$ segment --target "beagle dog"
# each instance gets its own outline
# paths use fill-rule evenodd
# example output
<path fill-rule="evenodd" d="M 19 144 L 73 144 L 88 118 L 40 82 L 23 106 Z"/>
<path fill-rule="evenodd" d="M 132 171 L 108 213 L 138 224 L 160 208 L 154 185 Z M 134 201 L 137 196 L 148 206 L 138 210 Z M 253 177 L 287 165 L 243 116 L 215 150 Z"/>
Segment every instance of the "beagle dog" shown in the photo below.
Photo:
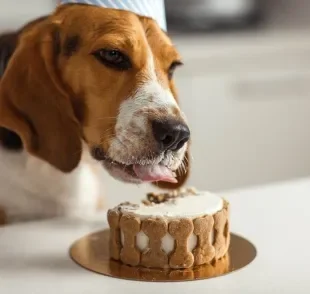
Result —
<path fill-rule="evenodd" d="M 127 11 L 77 4 L 68 4 L 59 6 L 52 15 L 31 22 L 17 32 L 0 36 L 0 214 L 0 218 L 11 222 L 95 212 L 102 201 L 102 176 L 99 172 L 103 166 L 114 178 L 130 183 L 151 182 L 163 188 L 174 189 L 182 185 L 186 180 L 189 163 L 187 154 L 190 132 L 184 115 L 178 105 L 173 78 L 174 70 L 182 64 L 180 56 L 169 38 L 153 20 Z"/>

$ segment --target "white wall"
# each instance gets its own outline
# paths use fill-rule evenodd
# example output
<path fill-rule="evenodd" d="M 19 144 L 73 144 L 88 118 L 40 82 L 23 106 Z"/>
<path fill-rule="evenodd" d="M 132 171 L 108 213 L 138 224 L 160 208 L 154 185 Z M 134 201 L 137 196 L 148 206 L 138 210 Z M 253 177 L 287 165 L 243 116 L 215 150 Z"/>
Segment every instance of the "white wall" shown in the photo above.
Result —
<path fill-rule="evenodd" d="M 33 19 L 42 16 L 51 12 L 55 7 L 56 0 L 0 0 L 0 27 L 1 31 L 8 29 L 16 28 Z"/>
<path fill-rule="evenodd" d="M 191 123 L 193 134 L 193 146 L 194 166 L 191 180 L 196 186 L 218 190 L 233 188 L 246 185 L 251 185 L 309 175 L 310 171 L 310 66 L 309 53 L 310 43 L 307 37 L 308 33 L 296 31 L 291 33 L 285 33 L 253 35 L 243 34 L 232 37 L 210 37 L 204 40 L 193 38 L 186 40 L 182 38 L 176 41 L 183 54 L 187 64 L 178 77 L 179 90 L 182 103 Z"/>

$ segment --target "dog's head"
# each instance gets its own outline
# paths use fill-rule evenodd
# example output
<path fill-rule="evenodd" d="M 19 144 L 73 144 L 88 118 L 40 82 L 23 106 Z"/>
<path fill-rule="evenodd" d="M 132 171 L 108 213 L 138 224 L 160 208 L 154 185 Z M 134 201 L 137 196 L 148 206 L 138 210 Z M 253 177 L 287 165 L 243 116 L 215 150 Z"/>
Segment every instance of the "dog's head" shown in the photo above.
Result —
<path fill-rule="evenodd" d="M 101 161 L 111 175 L 124 181 L 137 183 L 145 181 L 156 182 L 174 182 L 173 172 L 176 172 L 179 183 L 168 187 L 176 187 L 184 182 L 188 164 L 186 155 L 190 133 L 183 115 L 178 105 L 173 80 L 173 72 L 181 63 L 180 56 L 165 33 L 161 31 L 154 21 L 125 11 L 78 5 L 63 5 L 53 15 L 29 28 L 22 33 L 15 51 L 2 78 L 0 86 L 0 125 L 16 132 L 21 138 L 26 149 L 61 170 L 67 172 L 75 168 L 80 161 L 82 149 L 82 139 L 86 142 L 94 158 Z"/>

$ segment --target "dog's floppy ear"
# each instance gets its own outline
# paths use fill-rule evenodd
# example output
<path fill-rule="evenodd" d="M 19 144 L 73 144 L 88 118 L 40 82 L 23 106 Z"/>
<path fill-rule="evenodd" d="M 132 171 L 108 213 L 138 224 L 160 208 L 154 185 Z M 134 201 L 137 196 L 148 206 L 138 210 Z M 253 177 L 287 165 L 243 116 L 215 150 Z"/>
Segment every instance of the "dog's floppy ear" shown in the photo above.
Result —
<path fill-rule="evenodd" d="M 0 81 L 6 69 L 8 63 L 16 48 L 18 40 L 18 32 L 9 32 L 3 33 L 0 37 Z M 0 127 L 0 141 L 3 146 L 8 149 L 13 150 L 18 150 L 22 149 L 22 143 L 18 135 L 11 131 L 5 128 Z"/>
<path fill-rule="evenodd" d="M 81 155 L 81 131 L 73 110 L 70 98 L 65 91 L 58 73 L 57 60 L 60 53 L 59 29 L 56 24 L 46 23 L 36 26 L 22 36 L 15 51 L 10 60 L 0 83 L 0 125 L 18 134 L 28 152 L 48 162 L 55 167 L 65 172 L 71 171 L 78 165 Z"/>
<path fill-rule="evenodd" d="M 0 77 L 2 77 L 7 66 L 8 62 L 14 51 L 16 47 L 18 38 L 18 34 L 15 32 L 11 32 L 9 33 L 5 33 L 0 36 Z"/>

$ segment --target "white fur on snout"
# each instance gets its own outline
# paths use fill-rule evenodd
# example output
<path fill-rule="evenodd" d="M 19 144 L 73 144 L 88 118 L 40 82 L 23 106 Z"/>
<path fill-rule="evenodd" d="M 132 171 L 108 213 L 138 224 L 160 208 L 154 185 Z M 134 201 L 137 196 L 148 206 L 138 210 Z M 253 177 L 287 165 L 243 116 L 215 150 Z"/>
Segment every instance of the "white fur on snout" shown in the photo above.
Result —
<path fill-rule="evenodd" d="M 125 164 L 129 164 L 135 161 L 135 157 L 148 156 L 147 152 L 151 150 L 150 141 L 151 133 L 149 129 L 150 125 L 148 120 L 149 112 L 160 110 L 164 110 L 165 115 L 170 115 L 176 119 L 175 111 L 177 108 L 181 120 L 184 119 L 177 103 L 168 87 L 164 87 L 157 77 L 155 68 L 154 59 L 151 49 L 149 49 L 149 56 L 147 66 L 143 74 L 144 80 L 138 81 L 140 86 L 136 90 L 134 95 L 125 100 L 120 106 L 119 113 L 117 117 L 116 128 L 116 137 L 112 139 L 108 153 L 110 157 Z M 179 165 L 183 158 L 184 152 L 185 151 L 181 150 L 169 158 L 169 166 Z M 164 158 L 156 158 L 153 163 L 158 163 Z"/>

